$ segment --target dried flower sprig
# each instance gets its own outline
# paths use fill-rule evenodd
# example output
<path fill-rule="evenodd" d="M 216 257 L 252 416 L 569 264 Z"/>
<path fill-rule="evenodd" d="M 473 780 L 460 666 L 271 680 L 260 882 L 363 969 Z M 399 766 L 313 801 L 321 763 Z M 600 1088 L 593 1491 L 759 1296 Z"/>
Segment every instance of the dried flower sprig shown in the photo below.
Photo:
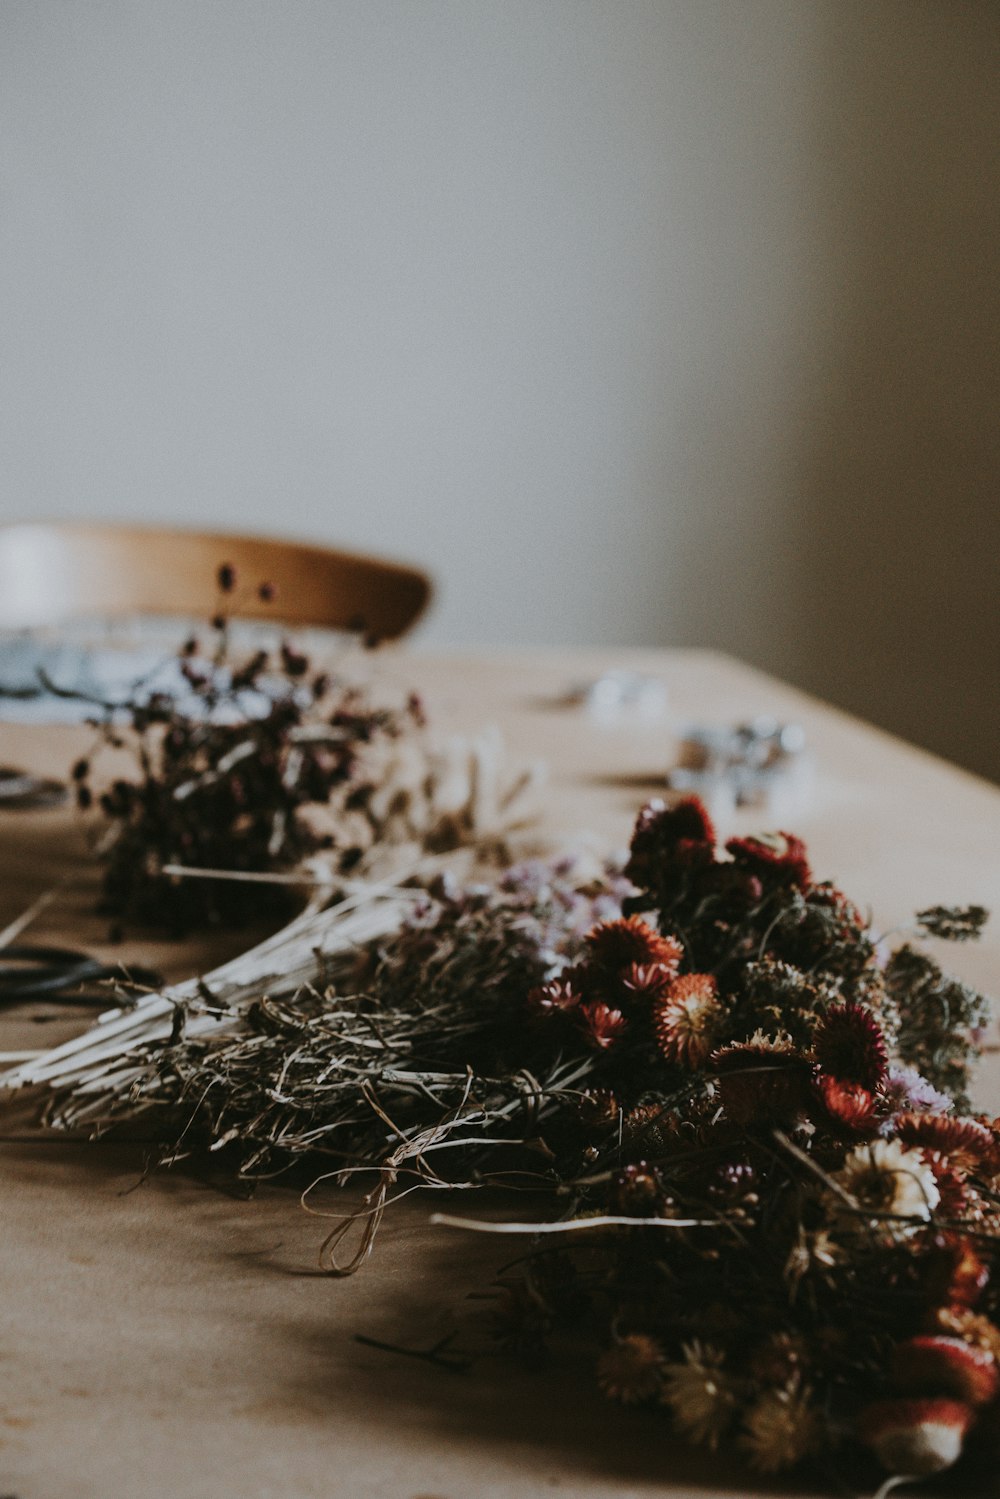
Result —
<path fill-rule="evenodd" d="M 307 655 L 286 639 L 277 651 L 256 650 L 240 658 L 233 649 L 230 614 L 237 585 L 236 569 L 224 562 L 218 569 L 219 601 L 206 641 L 190 636 L 179 649 L 179 684 L 165 688 L 144 678 L 125 703 L 97 704 L 95 750 L 76 761 L 72 773 L 80 808 L 98 807 L 103 824 L 95 839 L 104 865 L 102 909 L 116 919 L 165 928 L 176 936 L 205 925 L 236 925 L 289 910 L 295 894 L 288 884 L 186 879 L 170 871 L 177 867 L 226 871 L 239 874 L 293 870 L 311 855 L 324 851 L 333 870 L 343 872 L 357 865 L 371 839 L 372 808 L 379 786 L 375 765 L 386 745 L 423 728 L 423 710 L 416 696 L 395 707 L 375 704 L 363 688 L 315 667 Z M 101 783 L 94 755 L 103 747 L 131 753 L 136 770 Z M 255 591 L 265 603 L 275 598 L 274 586 L 263 580 Z"/>

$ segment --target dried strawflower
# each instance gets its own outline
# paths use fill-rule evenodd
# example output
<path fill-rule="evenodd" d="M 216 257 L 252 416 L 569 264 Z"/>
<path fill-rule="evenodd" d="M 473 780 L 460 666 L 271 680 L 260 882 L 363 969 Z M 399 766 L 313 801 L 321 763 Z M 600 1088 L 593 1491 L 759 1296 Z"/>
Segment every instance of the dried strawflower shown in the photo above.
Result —
<path fill-rule="evenodd" d="M 891 1473 L 913 1478 L 934 1475 L 953 1465 L 961 1453 L 964 1438 L 974 1418 L 972 1410 L 964 1403 L 949 1398 L 917 1398 L 875 1401 L 863 1411 L 859 1423 L 859 1436 L 873 1451 L 884 1469 Z"/>
<path fill-rule="evenodd" d="M 710 1064 L 716 1073 L 720 1100 L 727 1117 L 741 1126 L 759 1123 L 792 1123 L 803 1115 L 807 1108 L 809 1069 L 804 1060 L 790 1051 L 786 1042 L 762 1039 L 743 1044 L 735 1044 L 718 1049 L 711 1055 Z"/>
<path fill-rule="evenodd" d="M 1000 1125 L 966 1117 L 968 1072 L 988 1008 L 981 996 L 949 979 L 913 944 L 886 957 L 854 905 L 833 885 L 815 882 L 798 839 L 740 840 L 720 851 L 703 807 L 694 801 L 646 809 L 633 837 L 628 892 L 610 871 L 582 886 L 532 861 L 478 886 L 443 878 L 411 896 L 408 919 L 378 923 L 334 958 L 326 938 L 265 997 L 243 993 L 222 1025 L 217 1012 L 178 1004 L 173 1038 L 117 1061 L 96 1041 L 92 1069 L 76 1050 L 64 1062 L 80 1091 L 60 1106 L 62 1119 L 105 1127 L 119 1119 L 174 1131 L 177 1153 L 215 1147 L 249 1178 L 311 1160 L 321 1173 L 375 1170 L 374 1222 L 394 1190 L 503 1181 L 552 1192 L 553 1222 L 490 1225 L 491 1231 L 536 1234 L 540 1248 L 517 1259 L 526 1282 L 506 1297 L 505 1346 L 536 1362 L 563 1327 L 592 1339 L 600 1384 L 616 1399 L 662 1399 L 681 1434 L 714 1447 L 726 1437 L 760 1470 L 777 1472 L 847 1435 L 859 1410 L 862 1435 L 882 1461 L 936 1471 L 969 1443 L 988 1443 L 995 1385 L 1000 1336 Z"/>
<path fill-rule="evenodd" d="M 599 923 L 588 936 L 586 943 L 588 963 L 596 973 L 615 978 L 631 973 L 634 965 L 643 966 L 655 965 L 667 971 L 671 977 L 676 973 L 683 954 L 680 944 L 674 938 L 662 936 L 646 922 L 637 916 Z"/>
<path fill-rule="evenodd" d="M 665 1381 L 661 1399 L 671 1409 L 676 1430 L 689 1441 L 715 1450 L 732 1425 L 738 1409 L 739 1382 L 724 1370 L 725 1359 L 721 1349 L 695 1339 L 683 1347 L 683 1361 L 668 1364 L 665 1368 Z"/>
<path fill-rule="evenodd" d="M 766 1390 L 744 1414 L 740 1442 L 752 1467 L 763 1473 L 776 1473 L 791 1467 L 819 1450 L 823 1441 L 823 1431 L 819 1413 L 812 1402 L 812 1390 L 794 1378 L 784 1386 Z"/>
<path fill-rule="evenodd" d="M 836 1127 L 855 1134 L 872 1132 L 877 1128 L 875 1095 L 858 1083 L 842 1081 L 838 1078 L 821 1074 L 814 1080 L 814 1087 L 826 1119 Z"/>
<path fill-rule="evenodd" d="M 684 974 L 673 979 L 666 991 L 653 1005 L 653 1022 L 656 1041 L 662 1056 L 667 1060 L 693 1070 L 703 1065 L 714 1048 L 724 1014 L 717 998 L 718 990 L 715 978 L 709 974 Z"/>
<path fill-rule="evenodd" d="M 975 1120 L 938 1114 L 922 1114 L 908 1113 L 897 1116 L 893 1123 L 894 1134 L 907 1145 L 918 1146 L 946 1157 L 951 1167 L 967 1172 L 980 1168 L 995 1169 L 1000 1162 L 1000 1148 L 992 1130 Z"/>
<path fill-rule="evenodd" d="M 854 1148 L 833 1178 L 843 1191 L 856 1203 L 862 1214 L 874 1215 L 890 1235 L 905 1236 L 921 1222 L 929 1219 L 939 1200 L 939 1191 L 932 1171 L 919 1151 L 908 1149 L 899 1141 L 878 1140 Z"/>
<path fill-rule="evenodd" d="M 898 1344 L 894 1350 L 890 1373 L 896 1389 L 905 1394 L 945 1395 L 975 1407 L 990 1403 L 996 1395 L 1000 1384 L 996 1360 L 992 1352 L 955 1337 L 943 1335 L 919 1335 Z"/>
<path fill-rule="evenodd" d="M 609 1398 L 624 1404 L 635 1404 L 655 1399 L 661 1390 L 663 1379 L 664 1356 L 662 1348 L 656 1339 L 640 1332 L 621 1336 L 602 1352 L 597 1362 L 597 1382 L 603 1393 Z"/>
<path fill-rule="evenodd" d="M 872 1094 L 882 1085 L 888 1070 L 887 1050 L 881 1031 L 874 1017 L 866 1007 L 851 1002 L 831 1006 L 821 1018 L 815 1032 L 813 1048 L 815 1060 L 823 1072 L 845 1083 L 855 1083 Z"/>
<path fill-rule="evenodd" d="M 628 1028 L 628 1021 L 619 1009 L 610 1007 L 601 1000 L 580 1004 L 576 1012 L 579 1028 L 589 1044 L 599 1050 L 605 1050 L 615 1045 Z"/>

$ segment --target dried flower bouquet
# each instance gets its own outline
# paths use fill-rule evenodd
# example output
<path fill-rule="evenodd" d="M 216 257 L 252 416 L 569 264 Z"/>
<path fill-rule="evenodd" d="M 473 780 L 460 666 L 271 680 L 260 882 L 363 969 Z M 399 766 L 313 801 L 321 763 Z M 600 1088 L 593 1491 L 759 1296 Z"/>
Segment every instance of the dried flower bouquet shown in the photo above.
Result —
<path fill-rule="evenodd" d="M 547 1223 L 477 1225 L 533 1238 L 527 1259 L 505 1282 L 501 1342 L 532 1359 L 566 1326 L 592 1339 L 598 1383 L 612 1400 L 662 1406 L 682 1436 L 711 1448 L 733 1443 L 758 1470 L 774 1473 L 842 1446 L 867 1447 L 890 1477 L 925 1476 L 993 1454 L 997 1438 L 1000 1341 L 1000 1126 L 969 1110 L 969 1071 L 989 1013 L 984 997 L 942 973 L 919 939 L 975 937 L 986 916 L 980 908 L 925 910 L 911 940 L 888 952 L 844 893 L 813 877 L 803 843 L 792 835 L 732 840 L 721 850 L 705 809 L 694 799 L 641 813 L 624 874 L 531 863 L 485 885 L 379 890 L 352 912 L 315 917 L 327 930 L 284 976 L 205 986 L 160 1003 L 157 1033 L 54 1058 L 37 1076 L 56 1087 L 55 1120 L 97 1129 L 141 1119 L 167 1159 L 209 1148 L 251 1178 L 303 1162 L 344 1179 L 374 1169 L 358 1252 L 336 1259 L 358 1216 L 343 1221 L 325 1248 L 332 1267 L 349 1272 L 362 1262 L 386 1205 L 412 1185 L 525 1184 L 548 1195 L 557 1216 Z"/>

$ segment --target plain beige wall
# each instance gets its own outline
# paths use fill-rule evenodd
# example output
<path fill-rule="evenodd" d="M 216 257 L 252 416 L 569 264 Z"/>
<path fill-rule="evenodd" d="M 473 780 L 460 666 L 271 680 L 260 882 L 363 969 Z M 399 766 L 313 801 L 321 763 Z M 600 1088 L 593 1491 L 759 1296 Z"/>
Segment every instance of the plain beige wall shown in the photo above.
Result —
<path fill-rule="evenodd" d="M 0 476 L 0 519 L 56 514 L 150 519 L 297 534 L 429 562 L 439 581 L 439 603 L 423 634 L 431 642 L 702 643 L 720 645 L 984 772 L 1000 777 L 996 706 L 1000 645 L 997 605 L 997 143 L 1000 7 L 989 0 L 258 0 L 4 0 L 0 7 Z"/>

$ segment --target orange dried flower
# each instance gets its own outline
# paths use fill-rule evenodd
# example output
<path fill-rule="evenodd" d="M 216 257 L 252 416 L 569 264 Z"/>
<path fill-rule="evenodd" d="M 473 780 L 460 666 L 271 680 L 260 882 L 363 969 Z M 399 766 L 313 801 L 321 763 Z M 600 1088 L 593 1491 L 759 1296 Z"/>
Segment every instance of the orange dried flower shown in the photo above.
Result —
<path fill-rule="evenodd" d="M 723 1013 L 717 997 L 717 982 L 710 974 L 685 974 L 674 979 L 665 993 L 654 1005 L 653 1020 L 658 1048 L 665 1059 L 693 1070 L 703 1065 L 713 1049 Z"/>
<path fill-rule="evenodd" d="M 853 1133 L 866 1133 L 875 1127 L 875 1099 L 873 1094 L 858 1083 L 843 1081 L 838 1078 L 821 1074 L 814 1080 L 814 1087 L 824 1111 L 833 1124 Z"/>

